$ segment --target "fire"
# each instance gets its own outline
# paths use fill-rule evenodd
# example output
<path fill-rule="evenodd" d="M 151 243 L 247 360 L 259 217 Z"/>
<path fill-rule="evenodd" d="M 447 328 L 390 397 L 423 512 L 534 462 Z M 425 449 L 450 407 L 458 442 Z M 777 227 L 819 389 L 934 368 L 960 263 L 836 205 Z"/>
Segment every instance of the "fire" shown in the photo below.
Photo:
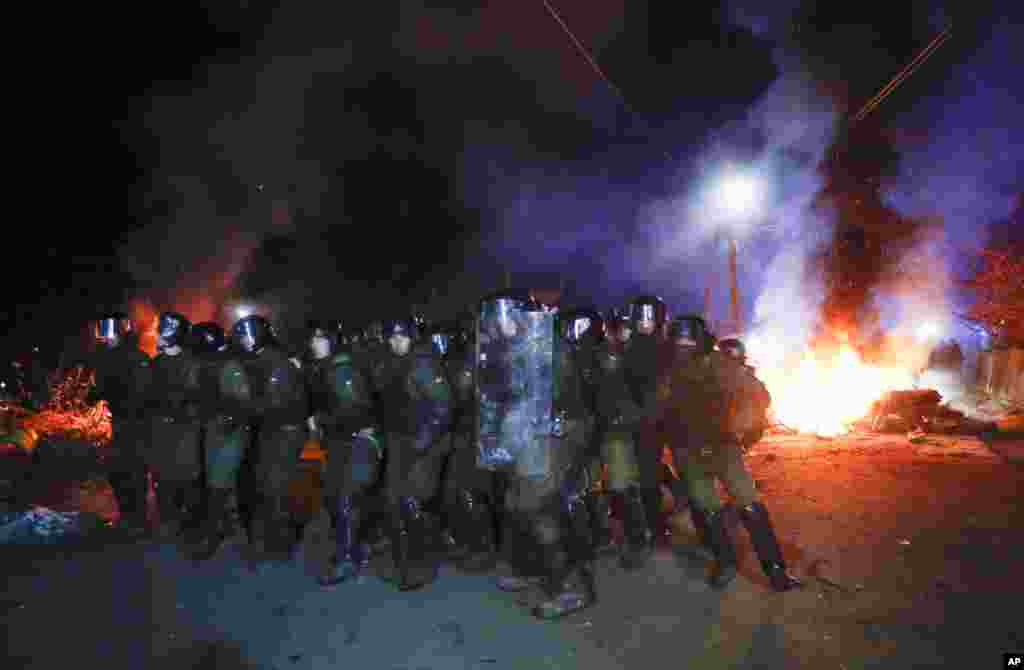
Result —
<path fill-rule="evenodd" d="M 808 348 L 796 362 L 787 365 L 776 352 L 775 363 L 758 369 L 758 374 L 772 395 L 772 410 L 778 423 L 801 432 L 827 436 L 841 435 L 849 431 L 852 424 L 869 414 L 872 404 L 888 391 L 912 388 L 915 382 L 911 370 L 905 367 L 883 367 L 866 364 L 852 347 L 844 342 L 833 352 L 816 351 Z M 761 360 L 772 355 L 771 348 L 755 341 L 754 359 L 759 358 L 756 349 L 760 348 L 762 352 Z"/>

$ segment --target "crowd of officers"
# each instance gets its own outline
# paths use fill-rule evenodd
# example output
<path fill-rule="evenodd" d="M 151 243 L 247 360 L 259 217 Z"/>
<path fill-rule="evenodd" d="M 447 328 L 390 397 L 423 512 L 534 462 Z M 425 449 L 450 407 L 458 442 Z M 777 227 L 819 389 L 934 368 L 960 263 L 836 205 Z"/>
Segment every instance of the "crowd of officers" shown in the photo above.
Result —
<path fill-rule="evenodd" d="M 177 540 L 198 561 L 213 557 L 226 539 L 241 530 L 265 560 L 289 560 L 302 532 L 288 498 L 306 440 L 317 437 L 327 454 L 322 491 L 333 524 L 334 553 L 318 581 L 326 588 L 349 582 L 367 570 L 373 553 L 389 543 L 393 567 L 389 575 L 400 590 L 420 589 L 436 579 L 439 561 L 447 560 L 472 573 L 500 569 L 496 587 L 509 592 L 542 587 L 548 596 L 532 613 L 540 618 L 557 618 L 595 603 L 597 591 L 593 566 L 598 556 L 617 552 L 625 569 L 641 569 L 667 531 L 659 478 L 667 447 L 673 458 L 681 501 L 687 503 L 702 543 L 716 559 L 711 584 L 723 589 L 735 578 L 737 561 L 727 518 L 742 519 L 772 587 L 783 592 L 801 584 L 787 572 L 774 531 L 742 459 L 744 449 L 760 438 L 770 400 L 737 339 L 716 341 L 698 316 L 668 319 L 665 303 L 655 296 L 640 296 L 624 311 L 556 310 L 519 291 L 507 291 L 482 299 L 479 310 L 447 324 L 430 326 L 418 315 L 343 331 L 337 324 L 311 323 L 302 355 L 282 347 L 269 320 L 256 314 L 239 320 L 227 334 L 216 323 L 191 324 L 184 315 L 167 311 L 158 318 L 158 354 L 152 358 L 139 349 L 130 319 L 119 312 L 97 319 L 94 399 L 107 401 L 112 417 L 112 440 L 106 461 L 124 532 Z M 482 458 L 481 435 L 509 435 L 488 428 L 536 391 L 515 372 L 519 355 L 525 372 L 531 352 L 549 352 L 554 400 L 527 468 L 509 446 L 507 461 Z M 532 318 L 554 312 L 553 342 L 525 341 Z M 146 512 L 150 480 L 155 491 L 156 515 Z M 715 482 L 723 483 L 731 502 L 723 503 Z M 514 362 L 502 368 L 491 365 L 498 359 Z"/>

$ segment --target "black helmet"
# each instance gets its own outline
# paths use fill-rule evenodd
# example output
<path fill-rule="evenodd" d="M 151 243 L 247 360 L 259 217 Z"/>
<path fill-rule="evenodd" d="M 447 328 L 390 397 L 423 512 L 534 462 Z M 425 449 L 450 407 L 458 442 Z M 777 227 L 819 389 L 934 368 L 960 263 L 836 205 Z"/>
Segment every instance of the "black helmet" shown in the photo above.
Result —
<path fill-rule="evenodd" d="M 227 347 L 227 339 L 223 329 L 217 323 L 211 322 L 203 322 L 192 327 L 192 345 L 196 351 L 207 353 L 212 353 L 222 351 Z"/>
<path fill-rule="evenodd" d="M 379 319 L 368 324 L 363 333 L 365 340 L 372 343 L 382 343 L 385 338 L 383 331 L 383 323 Z"/>
<path fill-rule="evenodd" d="M 479 312 L 481 319 L 491 319 L 499 321 L 510 317 L 515 313 L 541 310 L 541 306 L 527 291 L 508 290 L 495 293 L 482 299 L 479 306 Z"/>
<path fill-rule="evenodd" d="M 238 347 L 242 350 L 250 353 L 257 352 L 276 341 L 276 337 L 273 327 L 265 317 L 258 315 L 249 315 L 239 320 L 232 328 L 232 336 Z"/>
<path fill-rule="evenodd" d="M 414 307 L 411 312 L 410 318 L 417 327 L 417 332 L 421 334 L 432 333 L 432 324 L 428 320 L 422 308 L 418 307 Z"/>
<path fill-rule="evenodd" d="M 721 352 L 732 357 L 743 361 L 746 357 L 746 352 L 744 344 L 738 338 L 728 338 L 718 342 L 718 347 Z"/>
<path fill-rule="evenodd" d="M 602 316 L 596 309 L 588 308 L 571 310 L 560 318 L 562 325 L 562 335 L 570 341 L 579 343 L 585 337 L 600 339 L 604 337 L 604 320 Z"/>
<path fill-rule="evenodd" d="M 96 339 L 110 346 L 114 346 L 123 338 L 133 331 L 133 324 L 130 318 L 127 314 L 120 312 L 112 312 L 101 316 L 94 322 L 94 334 Z"/>
<path fill-rule="evenodd" d="M 179 312 L 162 312 L 159 316 L 157 330 L 159 347 L 164 348 L 177 346 L 182 347 L 187 344 L 191 327 L 191 322 Z"/>
<path fill-rule="evenodd" d="M 694 315 L 683 315 L 672 320 L 669 329 L 669 337 L 674 340 L 684 340 L 686 345 L 694 347 L 702 353 L 711 352 L 714 346 L 714 337 L 709 331 L 702 317 Z"/>
<path fill-rule="evenodd" d="M 414 340 L 417 340 L 419 336 L 419 329 L 414 317 L 406 317 L 399 319 L 393 319 L 385 320 L 382 325 L 382 338 L 388 339 L 396 335 L 405 335 Z"/>
<path fill-rule="evenodd" d="M 656 328 L 656 330 L 661 328 L 667 319 L 667 307 L 664 301 L 658 296 L 647 295 L 638 297 L 631 303 L 630 312 L 630 317 L 635 327 L 638 322 L 644 320 L 654 320 Z"/>

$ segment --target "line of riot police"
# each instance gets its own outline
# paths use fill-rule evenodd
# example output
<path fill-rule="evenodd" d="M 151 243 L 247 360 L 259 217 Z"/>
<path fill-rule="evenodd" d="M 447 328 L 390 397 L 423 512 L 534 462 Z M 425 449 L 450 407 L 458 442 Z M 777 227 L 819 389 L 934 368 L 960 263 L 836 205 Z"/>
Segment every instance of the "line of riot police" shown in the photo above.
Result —
<path fill-rule="evenodd" d="M 310 323 L 304 364 L 284 351 L 267 319 L 253 314 L 235 323 L 229 339 L 215 323 L 191 325 L 182 314 L 163 313 L 158 324 L 158 355 L 152 360 L 132 343 L 132 323 L 121 313 L 97 320 L 96 337 L 104 344 L 92 366 L 98 372 L 94 396 L 108 401 L 113 419 L 109 474 L 126 532 L 182 538 L 194 557 L 208 560 L 233 531 L 230 504 L 235 498 L 250 542 L 262 543 L 265 558 L 287 560 L 302 531 L 291 515 L 287 496 L 308 434 L 318 437 L 326 453 L 322 500 L 333 524 L 334 550 L 318 581 L 328 589 L 355 580 L 370 564 L 374 539 L 382 534 L 392 553 L 390 578 L 401 591 L 425 587 L 437 578 L 439 561 L 451 560 L 463 571 L 482 572 L 503 565 L 495 585 L 506 592 L 541 587 L 547 596 L 532 614 L 544 619 L 564 616 L 597 602 L 594 563 L 601 554 L 615 553 L 626 570 L 641 569 L 666 533 L 658 471 L 668 446 L 696 529 L 717 563 L 710 583 L 722 589 L 736 576 L 736 558 L 726 519 L 735 511 L 744 523 L 774 589 L 787 590 L 800 584 L 787 573 L 773 528 L 742 460 L 743 449 L 761 437 L 770 396 L 747 364 L 739 340 L 716 342 L 699 316 L 683 316 L 668 322 L 666 304 L 654 295 L 635 299 L 626 314 L 613 310 L 606 319 L 593 308 L 560 311 L 524 291 L 505 291 L 485 297 L 476 310 L 448 324 L 431 325 L 418 315 L 373 324 L 365 330 L 342 330 L 337 323 Z M 159 524 L 146 521 L 146 472 L 155 484 Z M 715 490 L 720 479 L 734 502 L 725 506 Z"/>

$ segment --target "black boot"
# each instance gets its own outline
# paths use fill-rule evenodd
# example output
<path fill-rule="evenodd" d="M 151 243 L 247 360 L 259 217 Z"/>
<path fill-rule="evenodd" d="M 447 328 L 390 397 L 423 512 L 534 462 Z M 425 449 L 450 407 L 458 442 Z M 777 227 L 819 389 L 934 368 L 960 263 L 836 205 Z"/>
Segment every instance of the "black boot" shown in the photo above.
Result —
<path fill-rule="evenodd" d="M 586 608 L 597 602 L 593 565 L 594 554 L 589 514 L 583 501 L 577 498 L 565 501 L 564 536 L 560 545 L 547 546 L 545 554 L 548 565 L 548 576 L 546 583 L 548 598 L 532 609 L 533 616 L 543 619 L 557 619 Z"/>
<path fill-rule="evenodd" d="M 755 502 L 740 509 L 740 515 L 751 537 L 752 543 L 759 558 L 764 572 L 769 579 L 773 588 L 777 591 L 786 591 L 803 586 L 800 581 L 787 573 L 786 568 L 777 539 L 766 508 L 760 502 Z"/>
<path fill-rule="evenodd" d="M 651 533 L 648 541 L 652 551 L 657 546 L 665 546 L 659 543 L 670 543 L 668 516 L 663 510 L 661 487 L 653 489 L 642 489 L 641 491 L 648 527 Z"/>
<path fill-rule="evenodd" d="M 707 524 L 706 514 L 701 513 L 699 505 L 692 499 L 688 499 L 688 505 L 691 518 L 697 533 L 699 544 L 695 551 L 701 554 L 702 558 L 710 559 L 714 557 L 714 552 L 711 540 L 711 531 Z M 727 529 L 731 526 L 726 522 Z"/>
<path fill-rule="evenodd" d="M 172 540 L 181 532 L 183 490 L 177 482 L 157 480 L 155 489 L 159 523 L 156 537 L 161 540 Z"/>
<path fill-rule="evenodd" d="M 437 530 L 423 511 L 419 499 L 409 496 L 402 496 L 398 502 L 398 508 L 395 513 L 396 521 L 393 535 L 392 548 L 399 591 L 417 590 L 431 583 L 436 579 L 438 567 L 433 554 L 437 544 L 432 535 Z"/>
<path fill-rule="evenodd" d="M 492 523 L 493 513 L 484 496 L 475 494 L 468 490 L 459 490 L 458 495 L 458 521 L 456 538 L 459 543 L 466 547 L 467 554 L 459 563 L 459 568 L 464 571 L 473 573 L 486 572 L 495 566 L 494 535 Z"/>
<path fill-rule="evenodd" d="M 653 546 L 653 534 L 648 525 L 648 519 L 643 497 L 637 487 L 629 487 L 624 497 L 624 505 L 625 545 L 621 560 L 622 567 L 628 570 L 638 569 L 644 565 L 650 556 Z"/>
<path fill-rule="evenodd" d="M 205 518 L 200 526 L 201 537 L 194 547 L 193 558 L 200 561 L 212 559 L 219 550 L 227 536 L 230 522 L 228 515 L 228 502 L 232 494 L 231 489 L 210 489 L 207 501 Z"/>
<path fill-rule="evenodd" d="M 700 513 L 705 517 L 704 524 L 707 529 L 709 545 L 717 561 L 716 569 L 710 580 L 711 586 L 716 589 L 724 589 L 737 577 L 737 562 L 735 548 L 721 511 L 710 513 L 695 508 L 695 513 Z"/>
<path fill-rule="evenodd" d="M 197 545 L 205 541 L 205 529 L 210 501 L 210 494 L 206 491 L 201 480 L 197 479 L 184 487 L 183 516 L 182 526 L 185 544 L 189 546 Z"/>
<path fill-rule="evenodd" d="M 336 548 L 334 556 L 331 557 L 328 572 L 318 580 L 322 586 L 333 586 L 357 577 L 368 565 L 369 550 L 367 546 L 357 541 L 360 525 L 359 513 L 352 496 L 341 496 L 331 501 L 334 507 L 333 515 L 336 537 Z"/>
<path fill-rule="evenodd" d="M 146 516 L 147 480 L 143 472 L 136 473 L 112 473 L 108 477 L 118 508 L 118 520 L 117 527 L 132 537 L 140 537 L 147 534 L 149 530 Z"/>
<path fill-rule="evenodd" d="M 287 499 L 283 496 L 273 495 L 267 497 L 264 536 L 264 549 L 265 557 L 272 561 L 279 562 L 286 562 L 290 560 L 294 541 L 294 530 L 287 506 Z"/>
<path fill-rule="evenodd" d="M 609 511 L 610 503 L 608 494 L 603 492 L 599 493 L 589 492 L 585 498 L 591 520 L 593 531 L 595 552 L 600 555 L 615 551 L 609 519 Z"/>

